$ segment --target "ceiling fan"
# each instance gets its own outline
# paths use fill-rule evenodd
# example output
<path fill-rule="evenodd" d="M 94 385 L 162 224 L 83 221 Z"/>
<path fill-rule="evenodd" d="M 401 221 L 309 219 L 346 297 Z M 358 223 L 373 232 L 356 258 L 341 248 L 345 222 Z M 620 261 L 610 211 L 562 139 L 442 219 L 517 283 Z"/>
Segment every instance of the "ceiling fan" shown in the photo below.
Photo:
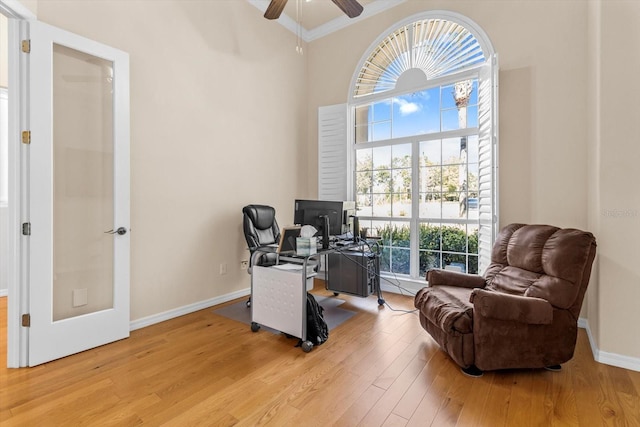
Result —
<path fill-rule="evenodd" d="M 360 15 L 363 10 L 363 6 L 359 4 L 357 0 L 332 0 L 332 2 L 338 6 L 349 18 L 354 18 Z M 278 19 L 282 12 L 288 0 L 271 0 L 271 1 L 265 12 L 264 17 L 268 19 Z"/>

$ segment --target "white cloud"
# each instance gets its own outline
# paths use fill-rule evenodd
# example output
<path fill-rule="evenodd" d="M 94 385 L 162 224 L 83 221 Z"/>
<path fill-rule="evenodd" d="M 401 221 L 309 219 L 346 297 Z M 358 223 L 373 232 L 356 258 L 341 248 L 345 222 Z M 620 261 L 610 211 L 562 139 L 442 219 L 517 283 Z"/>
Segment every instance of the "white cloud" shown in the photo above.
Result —
<path fill-rule="evenodd" d="M 410 102 L 405 99 L 401 98 L 394 98 L 394 102 L 399 105 L 399 109 L 400 113 L 404 116 L 418 112 L 422 109 L 421 105 L 416 103 Z"/>

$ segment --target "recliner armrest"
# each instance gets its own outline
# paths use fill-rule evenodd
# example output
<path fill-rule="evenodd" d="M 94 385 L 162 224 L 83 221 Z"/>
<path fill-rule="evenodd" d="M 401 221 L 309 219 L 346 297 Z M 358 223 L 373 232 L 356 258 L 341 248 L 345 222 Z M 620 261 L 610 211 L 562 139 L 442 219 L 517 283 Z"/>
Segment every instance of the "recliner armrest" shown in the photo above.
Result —
<path fill-rule="evenodd" d="M 477 314 L 482 317 L 502 320 L 515 321 L 528 324 L 548 324 L 552 323 L 553 317 L 553 306 L 547 301 L 540 298 L 513 295 L 479 289 L 475 289 L 470 296 L 470 301 L 474 306 L 474 319 Z"/>
<path fill-rule="evenodd" d="M 468 288 L 483 288 L 485 285 L 485 278 L 481 276 L 463 273 L 455 271 L 439 269 L 432 269 L 427 271 L 426 275 L 426 279 L 429 285 L 432 286 L 444 285 Z"/>

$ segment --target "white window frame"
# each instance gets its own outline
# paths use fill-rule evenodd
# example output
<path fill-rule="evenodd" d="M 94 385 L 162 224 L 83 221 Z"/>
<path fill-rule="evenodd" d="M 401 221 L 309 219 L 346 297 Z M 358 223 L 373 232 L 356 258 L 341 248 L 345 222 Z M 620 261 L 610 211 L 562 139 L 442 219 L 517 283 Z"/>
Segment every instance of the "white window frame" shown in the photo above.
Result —
<path fill-rule="evenodd" d="M 478 91 L 483 80 L 485 95 L 490 93 L 490 105 L 484 117 L 483 125 L 476 129 L 478 138 L 485 138 L 486 159 L 490 159 L 490 167 L 485 171 L 491 184 L 484 200 L 479 203 L 481 211 L 480 226 L 483 230 L 483 237 L 479 239 L 479 265 L 478 272 L 482 275 L 490 259 L 490 251 L 497 233 L 498 215 L 498 155 L 497 144 L 498 140 L 497 123 L 498 112 L 497 57 L 487 36 L 477 24 L 462 15 L 448 11 L 430 11 L 411 16 L 387 29 L 371 45 L 366 51 L 355 70 L 350 87 L 349 99 L 346 105 L 348 126 L 343 138 L 349 148 L 341 162 L 347 161 L 348 177 L 347 199 L 355 199 L 355 143 L 353 111 L 357 105 L 367 104 L 380 100 L 407 93 L 408 88 L 412 92 L 470 78 L 479 78 Z M 426 86 L 410 86 L 403 85 L 403 89 L 389 90 L 364 96 L 354 97 L 358 74 L 371 52 L 391 33 L 402 27 L 417 21 L 428 19 L 443 19 L 452 21 L 465 27 L 475 37 L 482 48 L 486 59 L 485 64 L 436 78 L 431 79 Z M 435 134 L 419 135 L 402 138 L 406 141 L 411 140 L 439 139 L 468 133 L 472 129 L 466 129 Z M 423 278 L 418 277 L 419 262 L 412 262 L 411 276 L 402 279 L 404 283 L 418 282 L 423 283 Z M 411 250 L 417 254 L 411 256 L 418 260 L 418 239 L 412 237 Z M 376 141 L 365 144 L 378 145 L 387 145 L 388 141 Z M 324 145 L 323 137 L 319 133 L 319 151 Z M 418 223 L 417 212 L 412 212 L 413 222 Z M 326 165 L 326 158 L 325 164 L 319 163 L 320 174 Z M 322 184 L 319 184 L 319 195 L 323 191 Z M 319 122 L 322 118 L 322 112 L 319 110 Z M 399 138 L 393 143 L 401 143 Z M 363 147 L 361 142 L 358 147 Z M 416 230 L 412 230 L 414 236 Z"/>
<path fill-rule="evenodd" d="M 479 136 L 479 127 L 468 127 L 463 129 L 436 132 L 424 134 L 420 134 L 390 139 L 356 143 L 352 140 L 349 145 L 351 153 L 349 158 L 354 159 L 349 163 L 352 180 L 351 191 L 354 198 L 358 197 L 355 190 L 356 158 L 358 150 L 384 146 L 390 146 L 408 143 L 412 145 L 412 194 L 419 194 L 418 184 L 419 164 L 419 147 L 421 142 L 435 140 L 442 140 L 466 136 Z M 387 91 L 360 98 L 349 105 L 349 112 L 351 116 L 351 122 L 355 124 L 355 111 L 357 107 L 412 93 L 416 91 L 427 90 L 450 85 L 460 81 L 480 79 L 480 72 L 477 68 L 467 71 L 430 80 L 428 86 L 418 88 L 409 92 Z M 430 218 L 419 217 L 419 202 L 413 202 L 411 215 L 408 219 L 395 217 L 361 216 L 361 223 L 371 220 L 376 221 L 405 222 L 409 224 L 411 236 L 419 236 L 420 225 Z M 410 247 L 411 258 L 409 280 L 416 280 L 420 279 L 419 244 L 419 238 L 411 238 Z M 436 220 L 443 225 L 473 224 L 472 220 L 466 219 L 445 219 L 441 218 Z M 398 273 L 383 272 L 388 275 L 395 275 Z M 353 137 L 354 131 L 349 133 Z M 448 251 L 440 251 L 441 254 Z M 477 224 L 481 223 L 478 219 Z"/>

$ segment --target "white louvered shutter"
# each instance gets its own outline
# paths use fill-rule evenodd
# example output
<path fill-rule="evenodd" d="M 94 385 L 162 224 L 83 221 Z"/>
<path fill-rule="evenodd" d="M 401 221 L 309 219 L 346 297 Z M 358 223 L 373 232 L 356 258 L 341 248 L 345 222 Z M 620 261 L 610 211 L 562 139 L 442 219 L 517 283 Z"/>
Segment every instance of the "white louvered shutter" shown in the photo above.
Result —
<path fill-rule="evenodd" d="M 497 148 L 498 138 L 496 121 L 498 116 L 497 105 L 498 94 L 497 92 L 498 84 L 497 80 L 498 72 L 497 56 L 494 55 L 485 67 L 481 69 L 479 75 L 479 89 L 478 93 L 479 109 L 479 194 L 478 198 L 479 216 L 479 240 L 478 244 L 479 258 L 479 266 L 478 273 L 483 275 L 491 260 L 491 252 L 497 232 L 498 216 L 498 152 Z"/>
<path fill-rule="evenodd" d="M 349 158 L 348 141 L 348 120 L 346 103 L 337 105 L 319 107 L 318 114 L 318 200 L 348 200 L 350 181 L 348 174 L 348 162 Z"/>

